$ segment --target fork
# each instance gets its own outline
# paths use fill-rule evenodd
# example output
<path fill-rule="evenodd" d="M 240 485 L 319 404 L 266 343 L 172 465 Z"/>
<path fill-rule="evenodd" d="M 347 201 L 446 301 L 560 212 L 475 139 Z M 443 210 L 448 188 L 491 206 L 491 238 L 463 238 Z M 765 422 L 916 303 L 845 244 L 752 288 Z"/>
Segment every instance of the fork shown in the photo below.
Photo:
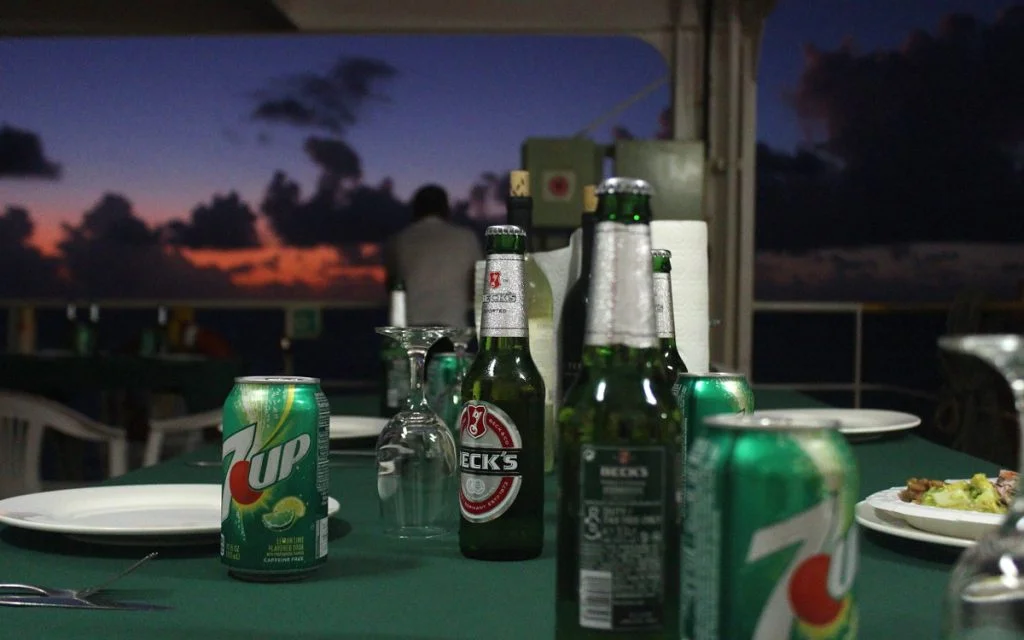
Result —
<path fill-rule="evenodd" d="M 118 573 L 92 586 L 80 590 L 60 589 L 17 583 L 0 583 L 0 604 L 48 606 L 74 606 L 78 603 L 99 608 L 122 608 L 118 605 L 109 605 L 93 603 L 87 599 L 105 589 L 115 582 L 130 574 L 152 559 L 158 556 L 158 552 L 152 552 Z M 132 604 L 131 606 L 157 609 L 162 607 Z"/>

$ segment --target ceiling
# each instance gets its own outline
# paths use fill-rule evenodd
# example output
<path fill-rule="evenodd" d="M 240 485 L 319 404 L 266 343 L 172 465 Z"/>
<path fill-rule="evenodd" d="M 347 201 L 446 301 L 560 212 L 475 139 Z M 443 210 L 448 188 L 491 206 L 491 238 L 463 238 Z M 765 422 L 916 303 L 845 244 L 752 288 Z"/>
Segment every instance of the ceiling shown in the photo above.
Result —
<path fill-rule="evenodd" d="M 664 32 L 678 24 L 686 28 L 699 29 L 697 5 L 703 6 L 706 0 L 633 0 L 629 2 L 605 0 L 439 0 L 435 3 L 419 0 L 1 0 L 0 5 L 0 36 L 78 35 L 177 35 L 202 34 L 318 32 L 355 33 L 593 33 L 641 33 Z"/>

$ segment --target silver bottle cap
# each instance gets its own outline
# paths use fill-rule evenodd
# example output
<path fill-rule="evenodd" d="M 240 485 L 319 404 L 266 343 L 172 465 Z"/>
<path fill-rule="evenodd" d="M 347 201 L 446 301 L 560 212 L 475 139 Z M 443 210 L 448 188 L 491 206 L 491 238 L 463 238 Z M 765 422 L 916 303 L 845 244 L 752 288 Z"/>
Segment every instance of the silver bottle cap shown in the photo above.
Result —
<path fill-rule="evenodd" d="M 487 228 L 485 232 L 485 236 L 504 235 L 508 235 L 525 236 L 526 234 L 524 230 L 520 227 L 515 225 L 492 225 Z"/>
<path fill-rule="evenodd" d="M 649 183 L 641 179 L 628 178 L 624 177 L 614 177 L 605 180 L 597 187 L 597 195 L 620 193 L 653 196 L 653 189 Z"/>

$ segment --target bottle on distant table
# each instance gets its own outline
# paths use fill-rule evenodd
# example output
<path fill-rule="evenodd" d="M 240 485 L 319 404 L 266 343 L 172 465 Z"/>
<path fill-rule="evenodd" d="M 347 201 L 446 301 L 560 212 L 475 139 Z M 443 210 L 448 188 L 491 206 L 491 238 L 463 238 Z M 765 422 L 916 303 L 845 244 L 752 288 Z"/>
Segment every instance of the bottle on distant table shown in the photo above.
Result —
<path fill-rule="evenodd" d="M 168 310 L 166 306 L 159 306 L 157 312 L 157 326 L 155 346 L 156 353 L 163 355 L 167 353 L 170 349 L 169 321 Z"/>
<path fill-rule="evenodd" d="M 526 237 L 523 230 L 513 225 L 490 226 L 486 231 L 487 269 L 478 353 L 463 381 L 462 396 L 464 401 L 459 420 L 460 458 L 460 513 L 459 547 L 464 557 L 491 560 L 522 560 L 536 557 L 542 552 L 544 533 L 544 433 L 545 387 L 541 375 L 532 358 L 525 295 L 527 290 L 525 270 Z"/>
<path fill-rule="evenodd" d="M 380 414 L 385 417 L 391 417 L 401 409 L 409 392 L 409 381 L 408 358 L 405 350 L 398 344 L 383 336 L 381 355 L 382 367 L 382 387 L 384 391 L 381 400 Z M 406 294 L 402 280 L 396 280 L 391 287 L 390 292 L 388 326 L 399 327 L 407 327 L 406 302 Z"/>
<path fill-rule="evenodd" d="M 672 398 L 677 398 L 680 385 L 680 375 L 688 371 L 678 351 L 674 325 L 674 311 L 671 280 L 671 251 L 662 249 L 652 250 L 653 286 L 656 332 L 666 380 L 671 387 Z"/>
<path fill-rule="evenodd" d="M 556 638 L 599 638 L 612 634 L 633 639 L 679 639 L 681 490 L 682 484 L 680 410 L 664 384 L 655 326 L 650 227 L 650 186 L 642 180 L 612 178 L 599 185 L 594 248 L 582 372 L 567 396 L 559 417 L 561 448 L 557 526 Z"/>
<path fill-rule="evenodd" d="M 88 345 L 86 351 L 87 354 L 92 355 L 96 354 L 98 350 L 99 336 L 100 309 L 98 305 L 94 303 L 89 306 L 87 337 Z"/>
<path fill-rule="evenodd" d="M 80 335 L 80 325 L 78 319 L 78 314 L 77 305 L 72 303 L 68 303 L 65 308 L 66 336 L 66 343 L 71 352 L 80 356 L 83 352 L 83 347 Z"/>
<path fill-rule="evenodd" d="M 508 224 L 520 227 L 525 233 L 526 251 L 524 263 L 526 282 L 526 310 L 529 328 L 530 351 L 543 380 L 546 390 L 544 424 L 544 468 L 547 473 L 554 469 L 556 439 L 556 400 L 558 387 L 553 295 L 549 281 L 541 268 L 531 256 L 530 241 L 533 231 L 533 201 L 530 195 L 529 176 L 528 171 L 512 171 L 510 175 L 510 192 L 506 203 Z"/>
<path fill-rule="evenodd" d="M 581 217 L 581 263 L 579 276 L 568 290 L 563 303 L 559 332 L 561 348 L 560 352 L 559 372 L 561 401 L 575 381 L 582 366 L 583 339 L 587 312 L 594 233 L 594 213 L 598 204 L 594 185 L 586 185 L 583 190 L 584 208 Z"/>

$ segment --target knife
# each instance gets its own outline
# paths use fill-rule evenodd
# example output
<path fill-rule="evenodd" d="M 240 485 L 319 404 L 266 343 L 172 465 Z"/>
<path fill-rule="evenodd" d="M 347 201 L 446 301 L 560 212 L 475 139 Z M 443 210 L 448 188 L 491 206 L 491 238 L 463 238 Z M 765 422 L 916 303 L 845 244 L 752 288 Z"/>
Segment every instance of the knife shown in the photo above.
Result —
<path fill-rule="evenodd" d="M 0 596 L 0 606 L 19 606 L 112 610 L 167 610 L 171 607 L 143 603 L 123 602 L 93 602 L 78 598 L 26 595 Z"/>

